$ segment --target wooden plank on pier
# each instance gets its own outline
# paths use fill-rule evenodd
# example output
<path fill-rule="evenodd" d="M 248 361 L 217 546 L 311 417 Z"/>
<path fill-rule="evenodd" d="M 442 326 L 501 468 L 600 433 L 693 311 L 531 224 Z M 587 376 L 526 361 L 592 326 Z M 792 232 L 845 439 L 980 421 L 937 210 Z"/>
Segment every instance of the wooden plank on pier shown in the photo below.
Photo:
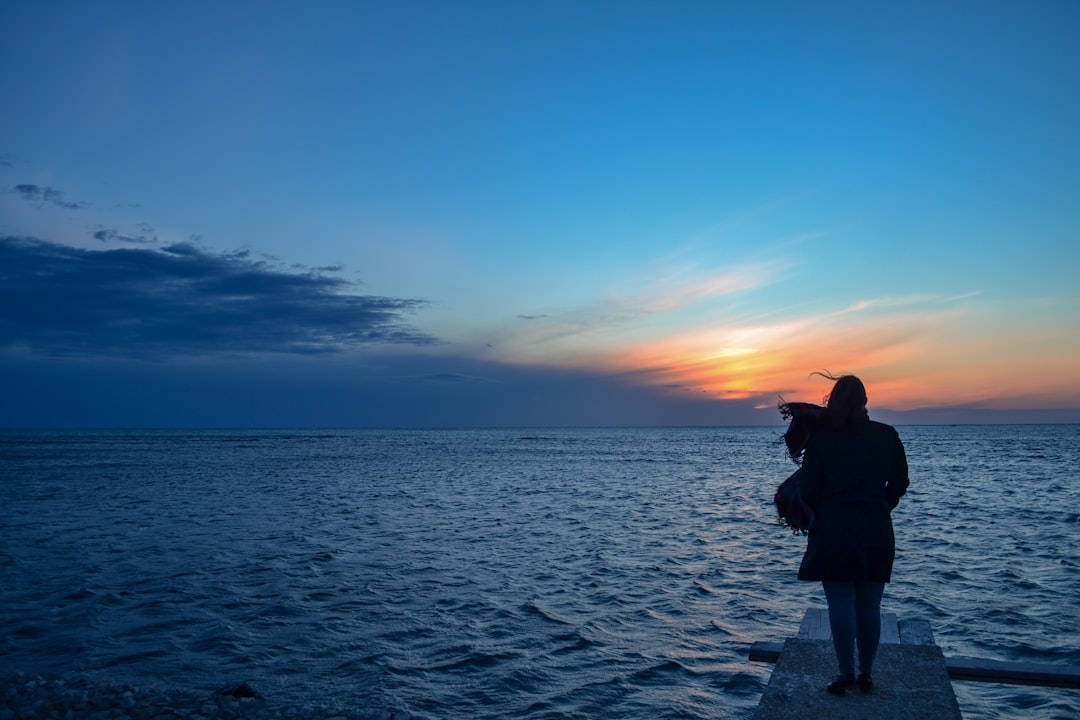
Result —
<path fill-rule="evenodd" d="M 929 622 L 921 619 L 906 619 L 898 622 L 898 630 L 901 643 L 914 645 L 936 645 Z"/>
<path fill-rule="evenodd" d="M 828 612 L 826 608 L 808 608 L 805 612 L 796 638 L 806 640 L 831 640 L 831 630 L 828 617 Z M 896 613 L 882 613 L 879 642 L 897 644 L 901 642 Z"/>
<path fill-rule="evenodd" d="M 828 618 L 828 611 L 824 608 L 808 608 L 805 612 L 796 637 L 803 640 L 827 640 L 831 639 L 831 631 Z"/>
<path fill-rule="evenodd" d="M 999 661 L 987 659 L 962 657 L 955 657 L 944 660 L 951 679 L 1080 689 L 1080 668 L 1065 666 L 1018 662 Z"/>
<path fill-rule="evenodd" d="M 749 660 L 752 662 L 776 663 L 780 656 L 784 644 L 776 642 L 769 642 L 759 641 L 752 644 L 749 654 Z"/>
<path fill-rule="evenodd" d="M 885 644 L 900 644 L 901 640 L 899 634 L 897 617 L 895 613 L 882 613 L 880 631 L 879 642 Z"/>
<path fill-rule="evenodd" d="M 825 687 L 836 672 L 836 661 L 831 642 L 790 638 L 785 642 L 753 720 L 789 720 L 794 717 L 840 720 L 909 720 L 913 718 L 933 718 L 937 720 L 961 720 L 960 710 L 951 686 L 940 647 L 929 645 L 882 644 L 879 648 L 874 670 L 875 684 L 872 692 L 864 694 L 856 690 L 839 697 L 826 692 Z"/>

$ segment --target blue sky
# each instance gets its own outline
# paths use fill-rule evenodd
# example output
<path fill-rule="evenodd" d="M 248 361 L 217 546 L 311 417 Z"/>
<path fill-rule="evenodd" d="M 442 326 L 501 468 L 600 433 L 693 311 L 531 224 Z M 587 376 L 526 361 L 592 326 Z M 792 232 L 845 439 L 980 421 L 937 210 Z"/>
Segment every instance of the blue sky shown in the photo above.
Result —
<path fill-rule="evenodd" d="M 0 359 L 18 396 L 0 415 L 1 424 L 212 425 L 696 424 L 774 421 L 776 395 L 817 401 L 828 388 L 811 371 L 857 372 L 890 420 L 1080 419 L 1080 236 L 1080 5 L 1064 2 L 841 3 L 627 2 L 4 3 L 0 22 L 0 228 L 6 289 L 0 327 Z"/>

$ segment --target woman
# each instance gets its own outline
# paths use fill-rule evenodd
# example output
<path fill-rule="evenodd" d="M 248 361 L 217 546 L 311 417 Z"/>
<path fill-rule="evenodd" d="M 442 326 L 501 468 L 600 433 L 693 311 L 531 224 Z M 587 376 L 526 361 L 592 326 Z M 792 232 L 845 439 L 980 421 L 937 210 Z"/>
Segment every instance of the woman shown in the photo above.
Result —
<path fill-rule="evenodd" d="M 827 687 L 828 692 L 841 694 L 856 684 L 864 693 L 873 689 L 872 668 L 880 633 L 880 603 L 885 583 L 890 581 L 895 549 L 891 512 L 909 486 L 907 462 L 903 446 L 894 427 L 869 420 L 866 408 L 867 396 L 863 382 L 853 375 L 837 377 L 826 375 L 834 384 L 822 416 L 807 441 L 799 484 L 803 499 L 814 510 L 814 519 L 797 579 L 822 582 L 827 601 L 832 636 L 840 673 Z M 857 644 L 859 661 L 856 677 L 854 653 Z"/>

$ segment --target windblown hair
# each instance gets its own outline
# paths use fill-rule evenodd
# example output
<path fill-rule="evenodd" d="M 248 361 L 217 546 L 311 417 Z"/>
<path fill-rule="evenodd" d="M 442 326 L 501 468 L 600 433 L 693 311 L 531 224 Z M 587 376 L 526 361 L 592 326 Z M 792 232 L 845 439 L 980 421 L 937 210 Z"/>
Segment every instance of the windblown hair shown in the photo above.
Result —
<path fill-rule="evenodd" d="M 866 409 L 867 396 L 864 385 L 859 378 L 853 375 L 835 376 L 827 372 L 811 373 L 835 382 L 831 391 L 824 399 L 822 405 L 802 402 L 789 402 L 779 397 L 778 408 L 782 417 L 790 422 L 782 438 L 793 461 L 797 464 L 801 464 L 807 441 L 812 433 L 825 428 L 839 429 L 869 421 Z"/>
<path fill-rule="evenodd" d="M 841 428 L 867 422 L 869 418 L 866 410 L 867 396 L 864 384 L 857 376 L 853 375 L 834 376 L 828 373 L 813 373 L 835 382 L 825 402 L 826 409 L 822 419 L 825 425 L 835 428 Z"/>

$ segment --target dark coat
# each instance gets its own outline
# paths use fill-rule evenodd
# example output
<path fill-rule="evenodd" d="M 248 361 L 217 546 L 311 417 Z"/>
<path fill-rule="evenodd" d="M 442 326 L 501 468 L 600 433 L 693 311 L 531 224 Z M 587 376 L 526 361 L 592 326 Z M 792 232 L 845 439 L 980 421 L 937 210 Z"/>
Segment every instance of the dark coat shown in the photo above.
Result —
<path fill-rule="evenodd" d="M 841 429 L 823 429 L 815 431 L 808 440 L 802 466 L 800 488 L 803 498 L 815 512 L 814 521 L 809 533 L 806 551 L 798 573 L 798 580 L 855 582 L 860 581 L 889 582 L 896 548 L 890 513 L 909 486 L 907 462 L 903 446 L 894 428 L 881 423 L 866 421 Z"/>

